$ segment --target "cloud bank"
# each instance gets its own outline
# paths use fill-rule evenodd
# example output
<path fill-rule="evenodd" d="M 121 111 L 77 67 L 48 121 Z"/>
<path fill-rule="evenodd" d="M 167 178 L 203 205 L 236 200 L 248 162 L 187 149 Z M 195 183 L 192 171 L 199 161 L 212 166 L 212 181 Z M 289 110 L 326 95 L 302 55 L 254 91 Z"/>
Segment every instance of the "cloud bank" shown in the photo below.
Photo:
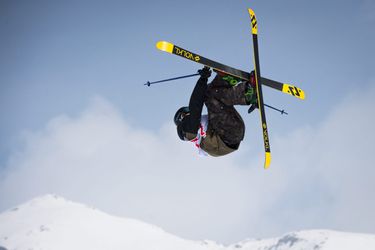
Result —
<path fill-rule="evenodd" d="M 226 243 L 234 242 L 249 237 L 267 237 L 294 230 L 314 228 L 324 228 L 375 233 L 375 202 L 373 198 L 375 170 L 371 157 L 374 153 L 375 134 L 373 130 L 375 98 L 375 87 L 363 93 L 354 93 L 334 109 L 324 122 L 310 127 L 301 128 L 286 135 L 272 137 L 273 161 L 270 171 L 265 171 L 261 168 L 263 155 L 249 159 L 252 147 L 244 142 L 242 149 L 229 157 L 215 158 L 200 158 L 193 146 L 181 143 L 176 136 L 174 125 L 169 122 L 162 126 L 159 131 L 148 131 L 133 125 L 109 102 L 101 98 L 94 98 L 88 108 L 77 117 L 62 115 L 51 120 L 44 129 L 26 134 L 20 151 L 12 153 L 8 164 L 0 171 L 0 209 L 4 210 L 39 195 L 47 193 L 55 193 L 70 199 L 91 205 L 112 214 L 140 219 L 157 225 L 172 233 L 191 239 L 210 239 Z M 246 168 L 239 162 L 247 162 Z"/>

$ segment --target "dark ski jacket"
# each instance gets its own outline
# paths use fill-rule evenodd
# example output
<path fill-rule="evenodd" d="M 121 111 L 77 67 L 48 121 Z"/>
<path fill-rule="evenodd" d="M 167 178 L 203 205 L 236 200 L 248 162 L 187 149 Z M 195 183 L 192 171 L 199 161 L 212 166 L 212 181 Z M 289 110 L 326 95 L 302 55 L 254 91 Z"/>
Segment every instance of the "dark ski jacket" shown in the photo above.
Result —
<path fill-rule="evenodd" d="M 244 85 L 237 87 L 232 87 L 223 82 L 220 77 L 216 76 L 214 80 L 207 86 L 208 79 L 200 77 L 191 95 L 189 103 L 190 115 L 186 116 L 180 125 L 182 130 L 185 132 L 185 137 L 189 140 L 194 140 L 197 136 L 198 131 L 200 127 L 203 105 L 206 104 L 208 112 L 208 126 L 205 137 L 201 141 L 200 148 L 208 154 L 212 156 L 220 156 L 228 154 L 238 149 L 241 142 L 244 136 L 244 124 L 242 118 L 235 110 L 233 105 L 238 104 L 247 105 L 244 96 Z"/>

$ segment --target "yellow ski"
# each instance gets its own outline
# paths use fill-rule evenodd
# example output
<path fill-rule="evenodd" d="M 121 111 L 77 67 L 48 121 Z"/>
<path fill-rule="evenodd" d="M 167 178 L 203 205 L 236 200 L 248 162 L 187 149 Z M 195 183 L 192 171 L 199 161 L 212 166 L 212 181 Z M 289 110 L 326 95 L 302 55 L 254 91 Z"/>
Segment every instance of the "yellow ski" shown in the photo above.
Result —
<path fill-rule="evenodd" d="M 271 161 L 271 155 L 269 138 L 267 125 L 265 113 L 264 106 L 261 81 L 260 68 L 259 58 L 258 41 L 257 36 L 258 38 L 258 29 L 256 17 L 254 12 L 252 9 L 248 9 L 250 15 L 253 39 L 254 64 L 255 68 L 255 74 L 257 94 L 258 106 L 260 113 L 261 122 L 263 133 L 264 144 L 265 154 L 265 160 L 264 167 L 265 169 L 269 168 Z"/>
<path fill-rule="evenodd" d="M 158 41 L 156 47 L 160 50 L 169 53 L 180 56 L 184 58 L 204 65 L 214 69 L 244 80 L 248 80 L 250 77 L 250 73 L 240 70 L 234 68 L 220 63 L 209 59 L 185 49 L 166 41 Z M 295 97 L 301 99 L 305 99 L 305 94 L 303 90 L 297 87 L 290 84 L 282 83 L 269 79 L 261 77 L 261 84 L 277 90 Z"/>

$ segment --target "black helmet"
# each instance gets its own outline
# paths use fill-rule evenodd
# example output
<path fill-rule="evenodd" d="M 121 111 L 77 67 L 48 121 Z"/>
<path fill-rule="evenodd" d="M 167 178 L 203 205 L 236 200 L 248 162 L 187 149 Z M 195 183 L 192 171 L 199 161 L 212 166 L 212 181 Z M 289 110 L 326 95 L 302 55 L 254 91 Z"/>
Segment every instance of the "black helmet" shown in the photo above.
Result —
<path fill-rule="evenodd" d="M 178 109 L 174 117 L 174 122 L 177 127 L 182 121 L 185 116 L 190 114 L 190 110 L 189 107 L 185 106 L 186 107 L 180 107 L 182 108 Z"/>

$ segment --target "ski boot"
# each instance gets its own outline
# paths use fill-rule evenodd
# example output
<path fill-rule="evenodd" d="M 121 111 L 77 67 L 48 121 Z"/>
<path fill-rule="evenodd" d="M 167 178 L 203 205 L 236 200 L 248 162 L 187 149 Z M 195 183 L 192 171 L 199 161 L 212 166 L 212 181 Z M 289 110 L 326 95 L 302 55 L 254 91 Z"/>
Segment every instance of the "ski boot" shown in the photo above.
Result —
<path fill-rule="evenodd" d="M 227 74 L 218 70 L 215 70 L 215 71 L 221 78 L 223 80 L 229 84 L 229 85 L 233 87 L 234 86 L 235 86 L 242 81 L 242 80 L 233 76 Z"/>

